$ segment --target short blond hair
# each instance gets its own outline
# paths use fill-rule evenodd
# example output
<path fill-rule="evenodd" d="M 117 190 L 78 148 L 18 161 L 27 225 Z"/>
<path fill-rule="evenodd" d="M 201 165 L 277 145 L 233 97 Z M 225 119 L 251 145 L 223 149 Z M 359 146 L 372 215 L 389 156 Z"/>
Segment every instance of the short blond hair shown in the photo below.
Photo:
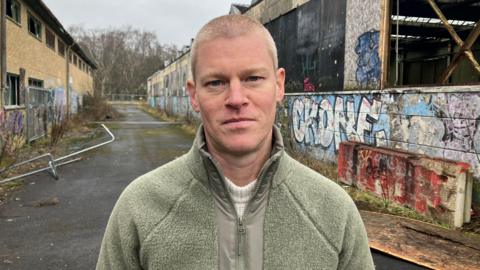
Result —
<path fill-rule="evenodd" d="M 269 53 L 272 57 L 274 70 L 278 70 L 278 62 L 277 49 L 273 38 L 268 30 L 259 22 L 244 15 L 233 14 L 231 15 L 225 15 L 213 19 L 201 28 L 197 34 L 191 49 L 191 70 L 193 78 L 195 79 L 195 74 L 198 57 L 197 52 L 200 45 L 206 42 L 221 38 L 230 39 L 257 32 L 264 36 Z"/>

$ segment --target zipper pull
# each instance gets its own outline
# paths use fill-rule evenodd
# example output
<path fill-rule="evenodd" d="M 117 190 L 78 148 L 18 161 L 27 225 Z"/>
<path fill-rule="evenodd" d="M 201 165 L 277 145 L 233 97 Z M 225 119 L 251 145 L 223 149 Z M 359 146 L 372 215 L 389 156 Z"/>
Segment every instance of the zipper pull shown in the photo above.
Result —
<path fill-rule="evenodd" d="M 246 233 L 246 228 L 244 226 L 242 221 L 239 221 L 239 225 L 238 223 L 239 227 L 238 232 L 243 235 Z"/>
<path fill-rule="evenodd" d="M 242 221 L 239 218 L 238 223 L 238 233 L 237 246 L 237 250 L 238 254 L 237 254 L 239 257 L 242 256 L 242 251 L 244 244 L 244 236 L 246 233 L 246 229 Z"/>

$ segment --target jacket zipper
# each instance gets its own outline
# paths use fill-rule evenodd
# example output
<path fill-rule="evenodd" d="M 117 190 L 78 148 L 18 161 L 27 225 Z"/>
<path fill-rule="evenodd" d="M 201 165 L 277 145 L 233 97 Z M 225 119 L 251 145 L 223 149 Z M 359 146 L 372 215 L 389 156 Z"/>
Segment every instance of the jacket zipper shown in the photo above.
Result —
<path fill-rule="evenodd" d="M 239 217 L 238 222 L 238 238 L 237 245 L 238 243 L 237 250 L 238 251 L 237 253 L 238 257 L 241 257 L 243 254 L 244 243 L 245 239 L 244 240 L 246 233 L 246 229 L 242 220 Z"/>

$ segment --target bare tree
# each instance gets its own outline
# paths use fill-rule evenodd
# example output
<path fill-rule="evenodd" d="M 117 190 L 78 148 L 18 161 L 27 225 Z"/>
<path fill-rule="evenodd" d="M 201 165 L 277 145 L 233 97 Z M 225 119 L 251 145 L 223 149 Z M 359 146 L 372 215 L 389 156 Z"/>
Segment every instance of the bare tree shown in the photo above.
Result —
<path fill-rule="evenodd" d="M 143 31 L 136 29 L 131 26 L 121 28 L 86 29 L 81 26 L 73 26 L 68 30 L 77 41 L 86 51 L 90 53 L 96 62 L 98 68 L 94 74 L 94 83 L 95 95 L 124 94 L 146 94 L 146 82 L 148 77 L 158 70 L 162 68 L 165 60 L 175 58 L 179 53 L 176 45 L 164 45 L 159 43 L 156 36 L 153 32 Z"/>

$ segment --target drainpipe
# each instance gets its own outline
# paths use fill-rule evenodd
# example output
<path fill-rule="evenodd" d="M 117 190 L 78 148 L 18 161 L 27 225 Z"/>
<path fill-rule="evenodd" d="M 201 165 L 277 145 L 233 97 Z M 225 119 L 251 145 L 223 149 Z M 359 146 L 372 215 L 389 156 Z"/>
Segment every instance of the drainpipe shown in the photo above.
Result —
<path fill-rule="evenodd" d="M 71 51 L 71 47 L 75 44 L 73 43 L 69 45 L 68 44 L 66 55 L 66 104 L 67 108 L 66 109 L 66 114 L 68 120 L 70 117 L 70 63 Z"/>
<path fill-rule="evenodd" d="M 0 56 L 0 110 L 4 109 L 3 108 L 4 102 L 3 97 L 4 99 L 4 91 L 6 91 L 6 75 L 7 67 L 6 56 L 7 58 L 6 51 L 6 0 L 0 0 Z"/>

